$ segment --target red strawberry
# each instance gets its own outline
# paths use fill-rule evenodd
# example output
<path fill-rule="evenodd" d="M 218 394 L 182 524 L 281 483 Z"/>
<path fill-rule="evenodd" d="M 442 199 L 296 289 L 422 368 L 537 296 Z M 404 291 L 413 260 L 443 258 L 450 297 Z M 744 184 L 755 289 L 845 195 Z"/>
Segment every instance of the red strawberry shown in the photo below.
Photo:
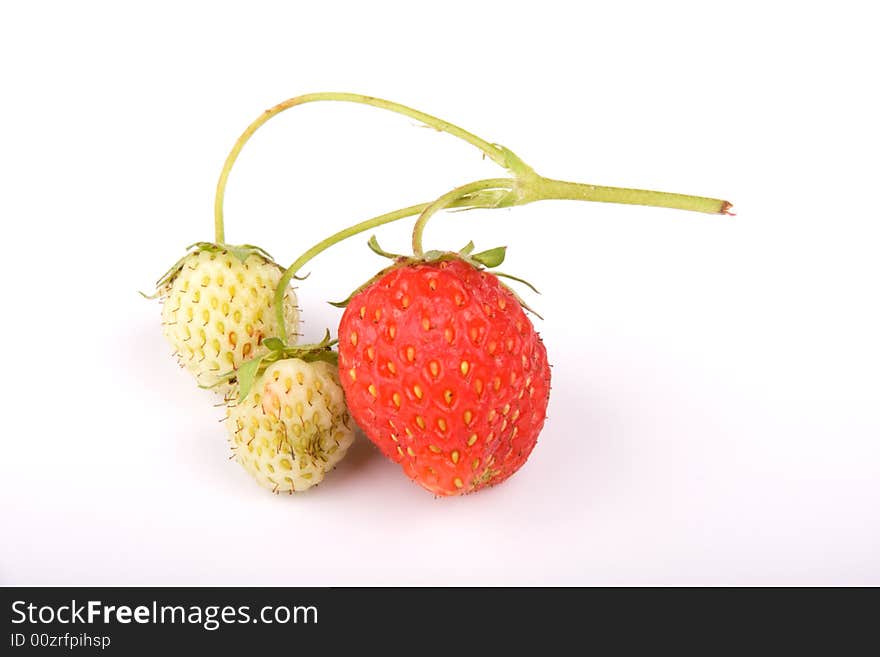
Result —
<path fill-rule="evenodd" d="M 492 274 L 473 266 L 452 253 L 437 261 L 400 263 L 351 298 L 339 326 L 339 374 L 352 415 L 368 437 L 390 458 L 399 463 L 413 480 L 436 495 L 458 495 L 502 482 L 522 466 L 533 449 L 545 419 L 549 395 L 550 372 L 545 348 L 517 298 Z"/>

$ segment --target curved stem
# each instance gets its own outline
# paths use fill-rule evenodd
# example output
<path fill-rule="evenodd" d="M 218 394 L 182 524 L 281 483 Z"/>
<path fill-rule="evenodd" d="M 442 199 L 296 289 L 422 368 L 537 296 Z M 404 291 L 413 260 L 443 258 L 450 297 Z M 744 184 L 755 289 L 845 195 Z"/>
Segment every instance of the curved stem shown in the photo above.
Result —
<path fill-rule="evenodd" d="M 391 101 L 359 94 L 336 92 L 324 92 L 303 95 L 289 99 L 267 110 L 248 126 L 238 139 L 226 159 L 217 184 L 214 207 L 215 241 L 219 244 L 224 243 L 225 237 L 223 209 L 225 190 L 230 172 L 243 147 L 255 132 L 272 117 L 290 108 L 312 102 L 329 101 L 359 103 L 402 114 L 443 132 L 450 134 L 473 145 L 482 151 L 492 160 L 502 166 L 507 167 L 510 154 L 506 149 L 488 142 L 453 124 L 428 114 Z"/>
<path fill-rule="evenodd" d="M 491 190 L 512 192 L 516 181 L 510 178 L 496 178 L 475 181 L 456 188 L 448 192 L 427 206 L 421 213 L 413 229 L 412 240 L 413 253 L 417 257 L 423 257 L 424 253 L 422 245 L 422 240 L 424 229 L 430 217 L 440 210 L 450 207 L 459 199 L 475 193 Z M 504 207 L 515 204 L 515 200 L 510 194 L 506 194 L 492 207 Z"/>
<path fill-rule="evenodd" d="M 432 203 L 423 203 L 396 210 L 364 221 L 342 230 L 319 242 L 310 248 L 297 258 L 283 274 L 276 288 L 274 302 L 276 316 L 282 342 L 287 342 L 288 334 L 284 319 L 283 304 L 284 293 L 293 277 L 312 259 L 322 252 L 345 239 L 373 228 L 424 212 Z M 461 195 L 445 207 L 495 207 L 501 199 L 498 194 L 486 193 L 477 193 L 470 195 Z"/>
<path fill-rule="evenodd" d="M 453 207 L 508 207 L 546 199 L 582 200 L 664 207 L 710 213 L 730 214 L 731 204 L 723 200 L 644 190 L 599 186 L 555 180 L 540 176 L 506 147 L 490 143 L 455 125 L 433 116 L 394 102 L 366 95 L 336 92 L 323 92 L 303 95 L 289 99 L 263 112 L 239 137 L 226 159 L 217 184 L 214 208 L 215 240 L 219 245 L 225 242 L 223 208 L 226 185 L 232 168 L 244 146 L 257 130 L 271 118 L 287 109 L 310 102 L 327 101 L 359 103 L 402 114 L 441 131 L 446 132 L 475 146 L 493 161 L 508 170 L 514 177 L 479 180 L 452 190 L 431 203 L 411 206 L 370 219 L 338 232 L 317 244 L 301 255 L 283 274 L 275 293 L 275 302 L 281 340 L 287 341 L 287 331 L 284 323 L 283 302 L 284 292 L 295 274 L 311 259 L 334 244 L 360 232 L 416 214 L 421 214 L 413 229 L 412 244 L 416 256 L 423 257 L 422 238 L 428 219 L 441 209 Z"/>

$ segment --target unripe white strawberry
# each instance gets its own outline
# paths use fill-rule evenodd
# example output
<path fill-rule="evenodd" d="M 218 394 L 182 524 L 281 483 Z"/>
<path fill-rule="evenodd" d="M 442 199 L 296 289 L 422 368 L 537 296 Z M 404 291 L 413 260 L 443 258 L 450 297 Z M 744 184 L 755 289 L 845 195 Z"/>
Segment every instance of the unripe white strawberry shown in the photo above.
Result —
<path fill-rule="evenodd" d="M 336 366 L 325 361 L 306 362 L 298 358 L 285 358 L 269 365 L 263 373 L 257 376 L 245 397 L 237 403 L 229 402 L 226 419 L 229 441 L 235 458 L 260 484 L 276 493 L 302 491 L 318 483 L 344 456 L 354 438 L 354 426 L 350 418 L 339 381 Z"/>
<path fill-rule="evenodd" d="M 279 335 L 273 300 L 276 287 L 283 273 L 282 269 L 263 252 L 255 247 L 226 247 L 209 244 L 199 244 L 197 249 L 180 260 L 159 283 L 158 295 L 163 303 L 162 316 L 163 332 L 181 364 L 193 374 L 201 386 L 215 385 L 222 375 L 237 368 L 244 362 L 268 352 L 262 345 L 264 339 Z M 290 337 L 298 332 L 299 318 L 295 291 L 289 286 L 284 295 L 285 323 Z"/>

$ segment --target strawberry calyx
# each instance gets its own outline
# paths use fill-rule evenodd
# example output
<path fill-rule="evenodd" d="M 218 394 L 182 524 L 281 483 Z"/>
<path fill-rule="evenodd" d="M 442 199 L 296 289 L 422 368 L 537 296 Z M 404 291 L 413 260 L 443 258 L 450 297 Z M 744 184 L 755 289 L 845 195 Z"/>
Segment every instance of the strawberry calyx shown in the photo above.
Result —
<path fill-rule="evenodd" d="M 483 266 L 491 268 L 496 267 L 505 260 L 507 246 L 497 247 L 477 253 L 473 253 L 475 247 L 473 240 L 456 252 L 448 252 L 436 250 L 429 251 L 420 256 L 409 256 L 386 251 L 379 244 L 374 234 L 368 241 L 368 247 L 379 256 L 397 261 L 404 260 L 408 263 L 417 262 L 433 262 L 454 257 L 464 260 L 476 268 Z"/>
<path fill-rule="evenodd" d="M 294 358 L 308 362 L 325 361 L 335 366 L 338 362 L 338 354 L 331 348 L 339 341 L 332 338 L 328 329 L 321 341 L 312 344 L 296 345 L 289 345 L 279 338 L 273 337 L 263 340 L 262 345 L 268 349 L 268 353 L 244 362 L 236 369 L 221 375 L 218 381 L 212 385 L 199 387 L 207 389 L 212 389 L 224 384 L 237 383 L 238 387 L 237 399 L 239 403 L 247 397 L 257 378 L 270 365 L 280 360 Z"/>
<path fill-rule="evenodd" d="M 375 234 L 368 240 L 368 247 L 377 255 L 394 261 L 392 265 L 383 269 L 353 291 L 342 301 L 328 303 L 337 308 L 346 308 L 352 298 L 390 272 L 397 269 L 421 263 L 436 263 L 446 261 L 461 260 L 478 270 L 493 269 L 503 263 L 506 256 L 507 246 L 496 247 L 473 254 L 475 246 L 472 240 L 458 251 L 447 251 L 431 250 L 424 252 L 421 256 L 397 254 L 387 251 L 380 246 Z M 536 294 L 540 294 L 536 287 L 524 279 L 498 271 L 492 271 L 494 275 L 524 284 Z M 543 317 L 533 309 L 509 286 L 501 282 L 501 285 L 511 292 L 523 308 L 543 320 Z"/>
<path fill-rule="evenodd" d="M 188 258 L 201 252 L 218 253 L 223 254 L 228 253 L 244 264 L 249 257 L 255 254 L 283 271 L 282 267 L 276 263 L 270 254 L 261 247 L 248 244 L 236 245 L 208 242 L 196 242 L 186 247 L 186 253 L 167 270 L 156 282 L 156 292 L 151 295 L 139 292 L 143 297 L 150 299 L 157 298 L 165 287 L 173 281 L 183 268 Z"/>

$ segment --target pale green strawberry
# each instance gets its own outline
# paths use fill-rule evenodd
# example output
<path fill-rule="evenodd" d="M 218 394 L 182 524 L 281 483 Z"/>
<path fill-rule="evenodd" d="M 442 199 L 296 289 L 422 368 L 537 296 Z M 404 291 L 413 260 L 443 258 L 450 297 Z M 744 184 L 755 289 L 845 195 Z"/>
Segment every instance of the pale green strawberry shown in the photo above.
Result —
<path fill-rule="evenodd" d="M 235 459 L 263 486 L 277 493 L 302 491 L 318 483 L 344 456 L 354 438 L 354 425 L 349 415 L 335 365 L 324 361 L 306 362 L 298 358 L 285 358 L 269 365 L 262 374 L 257 375 L 244 398 L 238 402 L 229 401 L 226 421 L 229 440 Z"/>
<path fill-rule="evenodd" d="M 162 316 L 163 332 L 180 363 L 195 376 L 201 386 L 215 385 L 223 374 L 236 369 L 244 362 L 266 353 L 262 340 L 279 335 L 273 300 L 275 289 L 284 271 L 265 252 L 255 247 L 233 247 L 203 243 L 179 261 L 159 283 L 157 294 L 163 303 Z M 294 288 L 288 287 L 284 296 L 284 314 L 288 335 L 294 338 L 298 332 L 299 316 Z"/>

